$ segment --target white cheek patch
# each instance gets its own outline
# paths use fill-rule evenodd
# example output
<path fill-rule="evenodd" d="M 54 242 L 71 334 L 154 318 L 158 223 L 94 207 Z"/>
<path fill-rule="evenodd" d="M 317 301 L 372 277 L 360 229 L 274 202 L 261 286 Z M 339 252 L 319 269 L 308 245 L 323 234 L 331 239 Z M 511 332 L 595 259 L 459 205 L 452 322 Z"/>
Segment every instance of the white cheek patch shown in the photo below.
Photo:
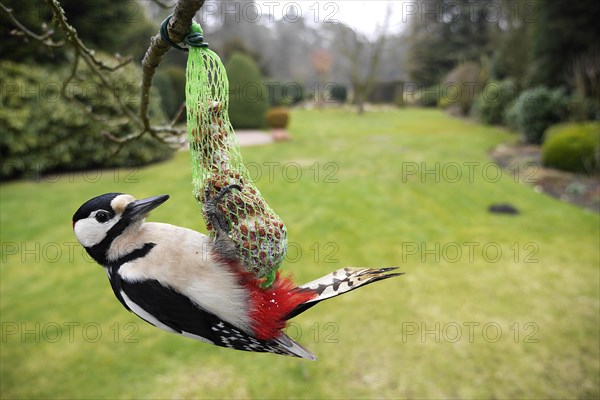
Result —
<path fill-rule="evenodd" d="M 117 216 L 105 223 L 100 223 L 94 219 L 95 211 L 88 218 L 77 221 L 74 227 L 75 234 L 79 242 L 85 247 L 91 247 L 101 242 L 106 236 L 108 231 L 119 221 L 121 217 Z"/>

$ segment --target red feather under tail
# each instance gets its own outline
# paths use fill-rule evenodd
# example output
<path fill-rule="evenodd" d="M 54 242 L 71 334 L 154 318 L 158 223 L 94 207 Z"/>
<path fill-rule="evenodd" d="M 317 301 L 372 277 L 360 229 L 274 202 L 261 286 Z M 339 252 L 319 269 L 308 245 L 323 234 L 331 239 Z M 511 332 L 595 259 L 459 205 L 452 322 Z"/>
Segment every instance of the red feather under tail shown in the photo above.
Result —
<path fill-rule="evenodd" d="M 246 286 L 250 289 L 251 296 L 250 300 L 251 304 L 251 311 L 250 316 L 253 322 L 253 327 L 254 334 L 258 339 L 265 340 L 273 339 L 279 336 L 281 330 L 286 327 L 287 322 L 285 318 L 288 314 L 298 306 L 317 296 L 317 294 L 313 292 L 305 290 L 298 290 L 295 285 L 289 277 L 283 277 L 277 271 L 276 279 L 269 288 L 265 289 L 260 287 L 261 280 L 250 279 L 246 282 Z"/>

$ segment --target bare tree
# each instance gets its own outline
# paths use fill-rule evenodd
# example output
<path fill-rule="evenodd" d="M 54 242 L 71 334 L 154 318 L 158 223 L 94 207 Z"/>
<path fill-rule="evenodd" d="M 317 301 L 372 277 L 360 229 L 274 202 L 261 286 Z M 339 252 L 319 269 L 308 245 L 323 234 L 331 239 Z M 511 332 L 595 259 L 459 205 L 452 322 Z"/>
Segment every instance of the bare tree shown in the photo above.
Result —
<path fill-rule="evenodd" d="M 385 19 L 382 25 L 378 26 L 375 35 L 371 38 L 364 34 L 360 33 L 345 25 L 338 26 L 337 41 L 341 54 L 348 60 L 349 77 L 352 87 L 354 95 L 354 102 L 357 107 L 357 113 L 361 115 L 364 111 L 364 105 L 368 98 L 372 90 L 378 71 L 387 37 L 391 13 L 391 8 L 388 7 Z"/>

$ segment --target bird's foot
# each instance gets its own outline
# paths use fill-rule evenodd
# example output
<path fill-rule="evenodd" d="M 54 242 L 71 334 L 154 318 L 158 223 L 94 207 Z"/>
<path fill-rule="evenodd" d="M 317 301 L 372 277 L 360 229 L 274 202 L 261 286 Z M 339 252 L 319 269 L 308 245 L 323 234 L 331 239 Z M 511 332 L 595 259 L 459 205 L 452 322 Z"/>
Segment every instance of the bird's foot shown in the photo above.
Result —
<path fill-rule="evenodd" d="M 206 200 L 205 209 L 209 223 L 210 223 L 217 234 L 220 230 L 228 234 L 230 227 L 218 206 L 219 201 L 233 189 L 240 191 L 242 190 L 240 186 L 236 184 L 232 184 L 222 188 L 216 195 L 211 197 L 209 188 L 205 188 L 205 196 Z"/>

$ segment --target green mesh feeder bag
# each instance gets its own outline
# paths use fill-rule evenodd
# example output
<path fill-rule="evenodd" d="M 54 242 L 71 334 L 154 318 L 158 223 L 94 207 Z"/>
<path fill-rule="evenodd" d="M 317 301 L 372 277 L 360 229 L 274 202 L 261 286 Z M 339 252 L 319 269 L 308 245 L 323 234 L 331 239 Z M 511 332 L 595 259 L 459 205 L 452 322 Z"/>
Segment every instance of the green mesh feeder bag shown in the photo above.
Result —
<path fill-rule="evenodd" d="M 187 130 L 189 139 L 193 178 L 194 195 L 202 205 L 202 212 L 208 231 L 214 236 L 214 229 L 207 215 L 206 208 L 208 198 L 212 198 L 229 185 L 238 185 L 242 190 L 232 190 L 218 202 L 218 207 L 230 229 L 228 233 L 235 244 L 242 262 L 246 269 L 260 279 L 264 279 L 264 286 L 269 286 L 275 278 L 276 272 L 285 257 L 287 250 L 287 233 L 284 223 L 270 207 L 254 184 L 242 161 L 239 145 L 228 115 L 229 85 L 225 69 L 218 55 L 207 47 L 207 43 L 203 43 L 195 47 L 190 47 L 186 73 L 186 92 Z M 191 33 L 201 37 L 202 31 L 198 24 L 193 23 Z"/>

